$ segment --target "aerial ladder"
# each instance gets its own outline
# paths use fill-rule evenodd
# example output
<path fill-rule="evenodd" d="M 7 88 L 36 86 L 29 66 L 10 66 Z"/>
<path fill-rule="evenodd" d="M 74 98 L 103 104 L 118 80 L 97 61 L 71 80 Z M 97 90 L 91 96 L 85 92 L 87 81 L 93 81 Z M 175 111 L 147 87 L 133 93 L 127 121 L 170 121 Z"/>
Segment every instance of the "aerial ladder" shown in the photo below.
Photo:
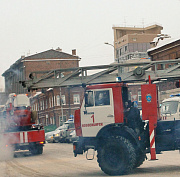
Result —
<path fill-rule="evenodd" d="M 151 152 L 151 160 L 156 160 L 156 152 L 175 150 L 180 149 L 180 120 L 174 120 L 164 122 L 158 120 L 159 116 L 159 112 L 158 93 L 156 83 L 158 82 L 179 81 L 180 77 L 180 59 L 175 60 L 157 61 L 153 61 L 141 63 L 116 63 L 108 65 L 91 66 L 85 67 L 52 70 L 47 72 L 36 72 L 30 73 L 29 77 L 30 79 L 26 81 L 20 81 L 29 91 L 32 90 L 57 87 L 80 86 L 85 88 L 84 98 L 80 109 L 75 111 L 75 121 L 76 134 L 80 137 L 78 141 L 73 143 L 74 155 L 82 154 L 90 149 L 97 150 L 97 160 L 102 171 L 110 175 L 118 175 L 125 174 L 142 164 L 146 157 L 146 153 Z M 126 104 L 128 101 L 128 87 L 127 83 L 146 83 L 141 85 L 142 107 L 142 125 L 138 132 L 137 130 L 129 126 L 130 125 L 127 121 L 127 109 Z M 171 64 L 170 68 L 160 70 L 157 68 L 161 65 L 167 65 Z M 107 97 L 106 102 L 98 103 L 99 96 L 103 97 Z M 130 69 L 131 71 L 122 73 L 123 69 Z M 135 115 L 131 115 L 132 120 Z M 95 69 L 97 72 L 92 73 Z"/>

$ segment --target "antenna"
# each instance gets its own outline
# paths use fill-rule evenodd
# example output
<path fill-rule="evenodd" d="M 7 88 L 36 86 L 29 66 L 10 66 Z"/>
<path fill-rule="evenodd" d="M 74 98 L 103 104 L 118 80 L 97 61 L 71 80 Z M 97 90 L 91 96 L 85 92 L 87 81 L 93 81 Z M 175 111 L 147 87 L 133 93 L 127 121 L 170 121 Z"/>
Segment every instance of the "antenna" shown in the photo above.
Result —
<path fill-rule="evenodd" d="M 143 32 L 144 34 L 144 18 L 142 18 L 142 20 Z"/>
<path fill-rule="evenodd" d="M 124 27 L 126 27 L 126 16 L 124 16 Z"/>

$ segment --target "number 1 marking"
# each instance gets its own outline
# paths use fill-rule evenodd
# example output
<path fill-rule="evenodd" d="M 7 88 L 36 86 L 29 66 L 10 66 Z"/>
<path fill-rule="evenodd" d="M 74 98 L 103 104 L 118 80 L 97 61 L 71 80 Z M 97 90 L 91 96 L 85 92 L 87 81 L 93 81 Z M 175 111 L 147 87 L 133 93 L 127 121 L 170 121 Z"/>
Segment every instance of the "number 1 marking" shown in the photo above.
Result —
<path fill-rule="evenodd" d="M 94 114 L 90 117 L 93 119 L 93 124 L 94 122 Z"/>

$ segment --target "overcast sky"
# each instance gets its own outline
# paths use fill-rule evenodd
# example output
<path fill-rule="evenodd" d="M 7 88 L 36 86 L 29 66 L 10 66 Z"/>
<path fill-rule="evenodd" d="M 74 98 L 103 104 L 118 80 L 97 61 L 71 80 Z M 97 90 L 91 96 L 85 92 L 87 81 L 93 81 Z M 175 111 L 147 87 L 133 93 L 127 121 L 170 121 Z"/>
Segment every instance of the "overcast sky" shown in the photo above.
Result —
<path fill-rule="evenodd" d="M 72 49 L 77 49 L 77 54 L 81 59 L 80 66 L 108 64 L 113 62 L 113 46 L 105 45 L 104 42 L 113 43 L 113 32 L 112 27 L 113 25 L 124 26 L 132 26 L 145 27 L 156 23 L 163 26 L 163 30 L 162 33 L 168 34 L 175 38 L 180 36 L 179 32 L 180 26 L 180 0 L 98 0 L 0 0 L 0 58 L 1 62 L 0 67 L 0 75 L 6 70 L 17 60 L 23 55 L 30 55 L 59 47 L 62 48 L 63 52 L 70 53 Z M 1 77 L 0 88 L 5 87 Z"/>

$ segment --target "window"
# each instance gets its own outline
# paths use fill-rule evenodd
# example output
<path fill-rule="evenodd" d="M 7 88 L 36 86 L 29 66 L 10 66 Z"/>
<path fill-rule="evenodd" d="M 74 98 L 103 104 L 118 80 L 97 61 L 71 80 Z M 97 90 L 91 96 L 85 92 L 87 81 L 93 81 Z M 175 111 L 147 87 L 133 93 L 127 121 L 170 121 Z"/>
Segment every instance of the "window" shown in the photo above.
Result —
<path fill-rule="evenodd" d="M 48 102 L 46 98 L 45 105 L 46 109 L 48 109 Z"/>
<path fill-rule="evenodd" d="M 138 91 L 138 102 L 141 102 L 141 91 Z"/>
<path fill-rule="evenodd" d="M 119 49 L 116 49 L 116 58 L 120 57 L 119 56 Z"/>
<path fill-rule="evenodd" d="M 51 116 L 50 120 L 50 124 L 53 124 L 53 118 Z"/>
<path fill-rule="evenodd" d="M 86 107 L 90 107 L 94 106 L 94 102 L 93 91 L 87 91 L 85 95 L 85 103 Z"/>
<path fill-rule="evenodd" d="M 128 100 L 133 100 L 131 98 L 132 96 L 132 92 L 129 92 L 128 96 Z"/>
<path fill-rule="evenodd" d="M 168 114 L 166 113 L 170 114 L 174 114 L 177 113 L 178 103 L 178 101 L 166 101 L 168 102 L 163 102 L 161 108 L 161 113 L 164 114 Z"/>
<path fill-rule="evenodd" d="M 121 57 L 122 53 L 122 49 L 119 50 L 119 54 Z"/>
<path fill-rule="evenodd" d="M 109 90 L 104 90 L 106 91 L 96 91 L 94 92 L 95 96 L 95 106 L 110 105 L 110 103 Z"/>
<path fill-rule="evenodd" d="M 57 106 L 60 106 L 60 96 L 58 94 L 56 97 L 57 102 Z"/>
<path fill-rule="evenodd" d="M 79 94 L 74 94 L 73 96 L 73 100 L 74 104 L 80 104 L 80 98 Z"/>
<path fill-rule="evenodd" d="M 46 114 L 46 127 L 48 124 L 48 114 Z"/>
<path fill-rule="evenodd" d="M 125 46 L 125 53 L 127 50 L 127 46 Z"/>
<path fill-rule="evenodd" d="M 56 100 L 56 96 L 54 96 L 54 106 L 56 106 L 57 105 Z"/>
<path fill-rule="evenodd" d="M 42 101 L 40 101 L 40 110 L 42 110 Z"/>
<path fill-rule="evenodd" d="M 49 106 L 51 109 L 51 98 L 49 98 Z"/>
<path fill-rule="evenodd" d="M 137 38 L 133 38 L 133 41 L 137 41 Z"/>
<path fill-rule="evenodd" d="M 44 100 L 42 100 L 42 110 L 44 110 Z"/>
<path fill-rule="evenodd" d="M 62 105 L 66 105 L 66 102 L 65 95 L 61 95 L 61 101 Z"/>

